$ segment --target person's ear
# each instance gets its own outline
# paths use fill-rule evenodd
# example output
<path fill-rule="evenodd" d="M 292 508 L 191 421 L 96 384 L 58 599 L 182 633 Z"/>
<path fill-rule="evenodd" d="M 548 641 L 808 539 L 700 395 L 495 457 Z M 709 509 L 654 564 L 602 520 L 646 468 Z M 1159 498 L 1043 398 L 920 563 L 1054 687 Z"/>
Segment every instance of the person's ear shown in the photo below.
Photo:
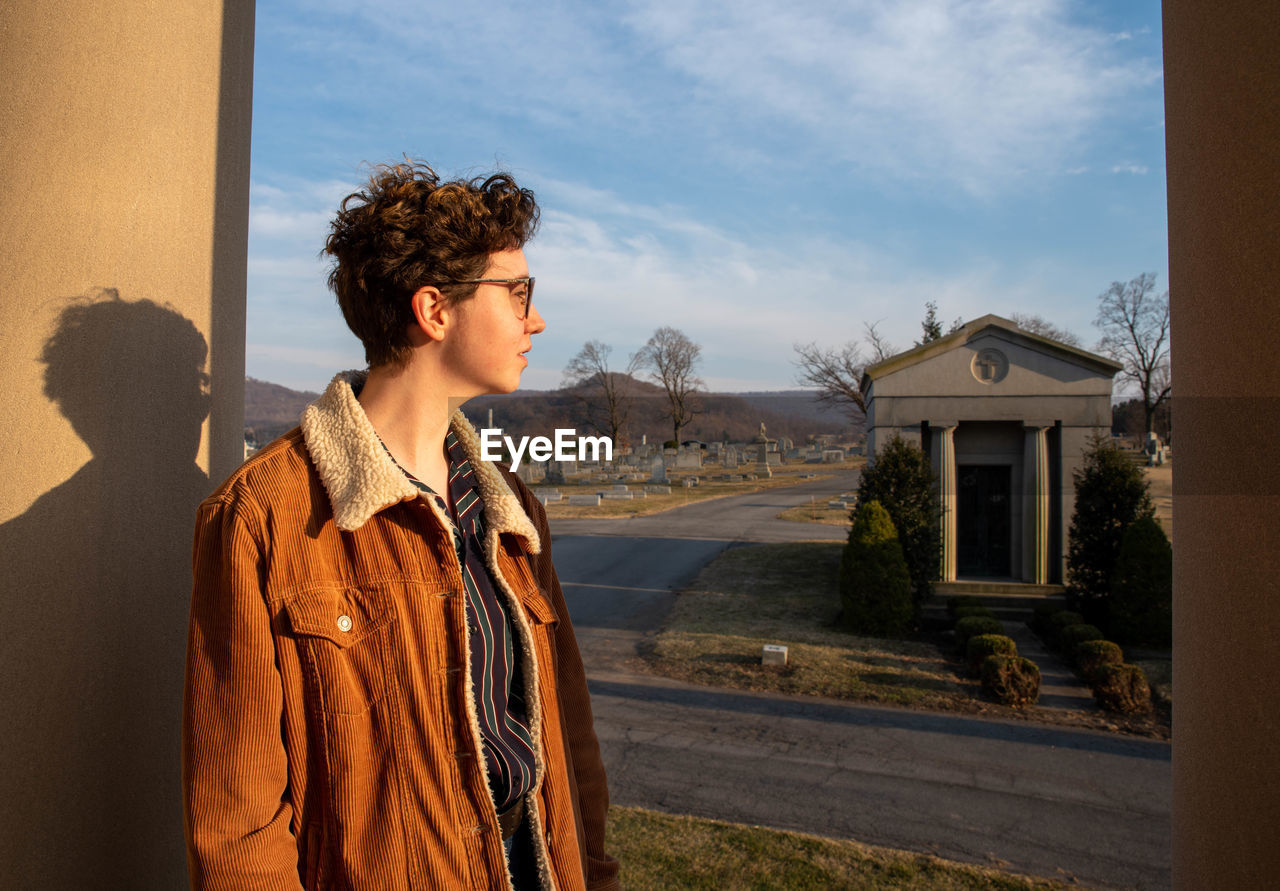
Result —
<path fill-rule="evenodd" d="M 443 341 L 449 313 L 444 298 L 439 289 L 433 286 L 425 286 L 418 289 L 411 297 L 411 305 L 414 316 L 416 330 L 431 341 Z"/>

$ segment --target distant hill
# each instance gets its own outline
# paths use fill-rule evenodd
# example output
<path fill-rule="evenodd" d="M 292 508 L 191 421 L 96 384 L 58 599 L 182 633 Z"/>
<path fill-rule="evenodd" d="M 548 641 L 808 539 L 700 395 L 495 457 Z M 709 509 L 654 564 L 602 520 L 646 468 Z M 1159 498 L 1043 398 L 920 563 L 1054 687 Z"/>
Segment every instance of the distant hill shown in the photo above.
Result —
<path fill-rule="evenodd" d="M 835 408 L 817 400 L 813 391 L 795 389 L 782 391 L 742 392 L 733 395 L 753 406 L 798 419 L 806 419 L 815 424 L 842 423 L 852 428 L 854 425 L 847 411 Z M 856 427 L 860 432 L 863 425 L 859 422 Z"/>
<path fill-rule="evenodd" d="M 245 388 L 245 437 L 260 446 L 264 445 L 297 425 L 303 410 L 308 404 L 318 398 L 319 393 L 293 390 L 283 386 L 246 377 Z"/>
<path fill-rule="evenodd" d="M 701 410 L 681 432 L 681 439 L 746 441 L 755 437 L 763 421 L 771 438 L 786 436 L 801 443 L 808 434 L 836 434 L 854 437 L 862 430 L 851 423 L 847 414 L 818 402 L 811 391 L 788 390 L 731 394 L 699 393 Z M 512 437 L 549 435 L 557 426 L 595 432 L 584 411 L 583 392 L 570 387 L 553 390 L 522 390 L 512 394 L 478 397 L 469 401 L 463 411 L 478 426 L 486 426 L 492 409 L 494 425 Z M 247 377 L 245 415 L 246 436 L 261 446 L 295 426 L 304 408 L 320 394 L 292 389 Z M 653 443 L 671 438 L 670 422 L 663 416 L 668 400 L 660 387 L 634 378 L 627 383 L 634 396 L 629 421 L 625 428 L 630 441 L 639 443 L 642 433 Z"/>

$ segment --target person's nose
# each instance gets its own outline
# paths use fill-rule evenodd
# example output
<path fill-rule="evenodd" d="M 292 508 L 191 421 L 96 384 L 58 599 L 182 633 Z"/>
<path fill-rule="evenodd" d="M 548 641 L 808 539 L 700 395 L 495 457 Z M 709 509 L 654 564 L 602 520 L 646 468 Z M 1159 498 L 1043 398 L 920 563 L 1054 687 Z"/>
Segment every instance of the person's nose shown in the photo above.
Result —
<path fill-rule="evenodd" d="M 540 333 L 546 329 L 546 323 L 536 306 L 531 305 L 525 320 L 527 332 L 531 335 Z"/>

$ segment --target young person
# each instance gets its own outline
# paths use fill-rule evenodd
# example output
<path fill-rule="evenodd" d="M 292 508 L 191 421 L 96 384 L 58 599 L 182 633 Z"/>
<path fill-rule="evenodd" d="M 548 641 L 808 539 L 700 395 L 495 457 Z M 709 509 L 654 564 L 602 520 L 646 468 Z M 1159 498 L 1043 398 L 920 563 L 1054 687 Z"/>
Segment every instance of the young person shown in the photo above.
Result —
<path fill-rule="evenodd" d="M 348 325 L 364 344 L 369 370 L 339 374 L 293 430 L 249 460 L 200 506 L 196 530 L 183 740 L 185 818 L 192 887 L 204 889 L 617 888 L 617 863 L 603 851 L 607 790 L 581 660 L 552 561 L 547 516 L 518 478 L 481 458 L 476 432 L 457 408 L 470 397 L 516 389 L 535 335 L 544 329 L 522 247 L 537 229 L 535 197 L 506 175 L 445 183 L 424 163 L 376 167 L 367 187 L 343 200 L 324 249 L 334 262 L 329 280 Z"/>

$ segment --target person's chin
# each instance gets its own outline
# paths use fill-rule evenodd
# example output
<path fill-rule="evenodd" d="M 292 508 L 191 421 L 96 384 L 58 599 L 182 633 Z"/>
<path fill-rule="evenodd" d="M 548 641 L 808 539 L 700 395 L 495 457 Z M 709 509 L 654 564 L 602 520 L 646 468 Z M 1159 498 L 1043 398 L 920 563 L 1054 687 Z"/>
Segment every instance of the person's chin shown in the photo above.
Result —
<path fill-rule="evenodd" d="M 512 393 L 519 388 L 521 381 L 521 376 L 517 374 L 514 377 L 500 383 L 496 383 L 490 393 L 496 395 Z"/>

